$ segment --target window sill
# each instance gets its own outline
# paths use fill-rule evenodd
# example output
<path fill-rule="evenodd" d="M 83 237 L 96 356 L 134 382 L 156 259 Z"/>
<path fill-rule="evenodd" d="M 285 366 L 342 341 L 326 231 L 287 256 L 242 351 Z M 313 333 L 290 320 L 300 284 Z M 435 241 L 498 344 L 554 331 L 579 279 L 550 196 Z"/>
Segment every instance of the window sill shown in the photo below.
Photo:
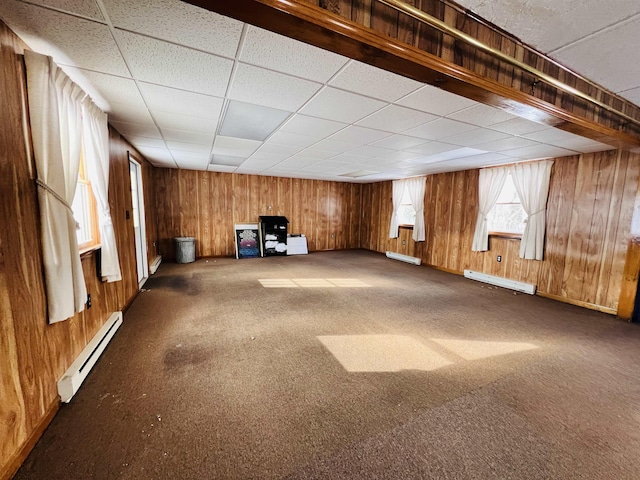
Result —
<path fill-rule="evenodd" d="M 406 224 L 400 224 L 399 227 L 402 228 L 413 229 L 414 227 L 414 225 Z"/>
<path fill-rule="evenodd" d="M 101 244 L 97 244 L 95 245 L 87 246 L 79 249 L 79 252 L 81 259 L 90 255 L 95 251 L 100 249 L 101 248 Z"/>
<path fill-rule="evenodd" d="M 522 234 L 518 233 L 498 232 L 489 232 L 490 237 L 507 239 L 512 240 L 521 240 L 522 238 Z"/>

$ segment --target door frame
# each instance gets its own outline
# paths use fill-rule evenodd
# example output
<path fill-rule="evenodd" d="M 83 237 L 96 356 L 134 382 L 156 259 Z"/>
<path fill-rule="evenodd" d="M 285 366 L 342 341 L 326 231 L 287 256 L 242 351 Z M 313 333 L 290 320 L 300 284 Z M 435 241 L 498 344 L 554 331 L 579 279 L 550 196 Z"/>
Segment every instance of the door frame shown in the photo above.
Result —
<path fill-rule="evenodd" d="M 142 277 L 138 284 L 140 290 L 147 280 L 149 276 L 149 268 L 146 233 L 146 222 L 142 173 L 142 164 L 135 156 L 128 152 L 129 166 L 133 165 L 136 170 L 138 199 L 138 206 L 140 229 L 140 234 L 142 261 Z M 134 228 L 134 249 L 136 257 L 136 280 L 138 275 L 138 254 L 135 236 L 135 226 Z"/>

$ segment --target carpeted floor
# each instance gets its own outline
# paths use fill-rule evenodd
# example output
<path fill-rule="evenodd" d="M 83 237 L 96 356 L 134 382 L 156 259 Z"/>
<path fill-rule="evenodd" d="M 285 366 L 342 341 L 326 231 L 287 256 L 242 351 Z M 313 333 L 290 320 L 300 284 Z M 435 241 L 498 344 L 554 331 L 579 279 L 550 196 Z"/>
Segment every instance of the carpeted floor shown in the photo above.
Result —
<path fill-rule="evenodd" d="M 640 479 L 640 328 L 603 314 L 544 299 L 495 288 L 432 269 L 400 263 L 366 251 L 340 251 L 290 257 L 255 259 L 208 259 L 187 265 L 163 264 L 125 315 L 125 322 L 75 398 L 61 410 L 15 478 L 19 479 L 276 479 Z"/>

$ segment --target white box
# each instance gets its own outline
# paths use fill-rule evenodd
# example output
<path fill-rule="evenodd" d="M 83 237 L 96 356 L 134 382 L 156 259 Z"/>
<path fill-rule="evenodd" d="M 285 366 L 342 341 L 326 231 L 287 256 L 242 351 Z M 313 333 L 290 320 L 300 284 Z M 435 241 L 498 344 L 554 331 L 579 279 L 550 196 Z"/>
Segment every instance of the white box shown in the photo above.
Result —
<path fill-rule="evenodd" d="M 287 236 L 287 255 L 293 255 L 308 254 L 307 241 L 306 237 L 303 235 L 299 237 L 295 237 Z"/>

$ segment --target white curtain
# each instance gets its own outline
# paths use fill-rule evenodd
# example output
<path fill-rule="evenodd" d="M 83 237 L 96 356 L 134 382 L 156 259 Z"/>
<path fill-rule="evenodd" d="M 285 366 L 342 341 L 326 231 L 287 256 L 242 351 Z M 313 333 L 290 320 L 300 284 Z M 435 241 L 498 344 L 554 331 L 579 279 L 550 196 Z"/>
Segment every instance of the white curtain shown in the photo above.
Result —
<path fill-rule="evenodd" d="M 391 218 L 389 233 L 389 238 L 397 238 L 399 233 L 399 223 L 398 214 L 401 204 L 405 185 L 402 180 L 394 180 L 392 183 L 392 192 L 393 212 Z"/>
<path fill-rule="evenodd" d="M 546 206 L 548 195 L 551 170 L 553 160 L 514 165 L 509 168 L 523 208 L 528 216 L 526 222 L 525 229 L 521 240 L 520 257 L 526 259 L 542 260 L 546 225 Z"/>
<path fill-rule="evenodd" d="M 504 167 L 481 169 L 479 173 L 478 208 L 478 214 L 472 246 L 472 251 L 488 251 L 488 235 L 487 216 L 495 205 L 502 190 L 508 174 L 508 169 Z"/>
<path fill-rule="evenodd" d="M 30 118 L 37 175 L 38 193 L 41 222 L 43 257 L 49 316 L 50 323 L 64 320 L 83 310 L 87 295 L 77 243 L 75 220 L 70 206 L 73 200 L 77 184 L 82 134 L 81 101 L 86 94 L 55 65 L 51 58 L 26 50 L 25 57 Z"/>
<path fill-rule="evenodd" d="M 426 184 L 426 177 L 416 177 L 405 180 L 405 184 L 411 201 L 416 214 L 415 223 L 413 229 L 413 233 L 412 237 L 414 241 L 424 241 L 425 239 L 424 199 Z"/>
<path fill-rule="evenodd" d="M 83 127 L 83 137 L 85 160 L 88 178 L 97 202 L 98 212 L 98 219 L 101 243 L 101 276 L 103 281 L 112 282 L 122 280 L 114 230 L 110 210 L 108 195 L 109 173 L 109 145 L 107 115 L 94 104 L 88 96 L 82 101 Z"/>

